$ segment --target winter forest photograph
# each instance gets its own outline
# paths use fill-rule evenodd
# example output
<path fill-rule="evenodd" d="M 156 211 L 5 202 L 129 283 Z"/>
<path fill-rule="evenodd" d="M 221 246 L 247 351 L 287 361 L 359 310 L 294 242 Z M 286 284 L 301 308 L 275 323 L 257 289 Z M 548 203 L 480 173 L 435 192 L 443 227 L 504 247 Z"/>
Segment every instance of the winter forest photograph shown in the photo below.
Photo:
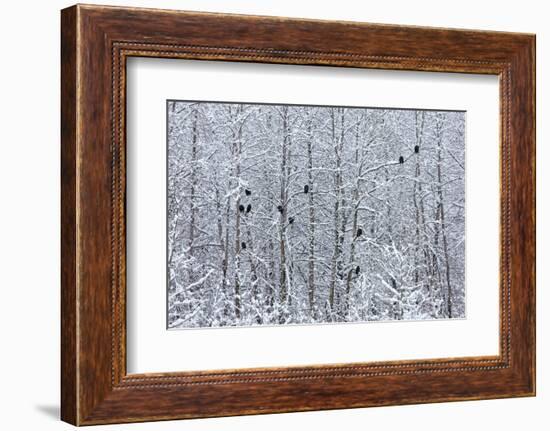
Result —
<path fill-rule="evenodd" d="M 465 111 L 454 111 L 190 101 L 168 100 L 167 105 L 167 329 L 172 329 L 414 320 L 465 319 Z"/>

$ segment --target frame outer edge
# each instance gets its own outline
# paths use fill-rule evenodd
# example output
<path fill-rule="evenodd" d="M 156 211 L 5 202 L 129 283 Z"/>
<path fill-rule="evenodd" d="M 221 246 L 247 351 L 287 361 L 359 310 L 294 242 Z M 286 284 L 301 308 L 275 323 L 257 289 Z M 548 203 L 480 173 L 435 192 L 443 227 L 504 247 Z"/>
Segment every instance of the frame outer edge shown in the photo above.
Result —
<path fill-rule="evenodd" d="M 529 171 L 528 179 L 529 185 L 529 193 L 526 199 L 530 211 L 528 238 L 528 259 L 530 282 L 529 286 L 525 288 L 529 303 L 528 326 L 529 348 L 527 349 L 529 354 L 528 361 L 528 383 L 527 396 L 536 396 L 536 274 L 536 186 L 536 70 L 536 35 L 527 36 L 527 46 L 525 50 L 525 59 L 523 63 L 527 69 L 525 84 L 527 88 L 527 103 L 530 114 L 526 119 L 527 141 L 529 158 L 527 162 Z"/>
<path fill-rule="evenodd" d="M 74 425 L 79 425 L 78 333 L 77 256 L 77 235 L 78 193 L 77 179 L 78 91 L 78 5 L 61 10 L 61 168 L 61 359 L 61 392 L 60 419 Z"/>
<path fill-rule="evenodd" d="M 511 178 L 512 196 L 511 200 L 513 236 L 511 250 L 512 267 L 511 274 L 513 293 L 512 313 L 515 320 L 513 324 L 513 339 L 516 346 L 512 350 L 512 361 L 516 380 L 521 396 L 536 396 L 536 169 L 536 137 L 535 122 L 536 83 L 535 78 L 536 69 L 535 36 L 530 35 L 525 37 L 521 46 L 517 48 L 512 61 L 512 98 L 513 102 L 511 128 L 512 139 L 511 160 L 512 165 Z"/>
<path fill-rule="evenodd" d="M 531 347 L 530 350 L 529 376 L 530 378 L 528 396 L 536 396 L 537 387 L 536 382 L 537 378 L 536 367 L 537 369 L 536 356 L 537 345 L 536 338 L 536 250 L 536 191 L 537 187 L 536 170 L 536 35 L 532 35 L 528 39 L 527 57 L 528 59 L 527 63 L 530 69 L 527 78 L 527 82 L 530 92 L 528 99 L 531 111 L 530 122 L 528 125 L 529 134 L 530 158 L 529 162 L 530 166 L 530 173 L 529 177 L 532 183 L 532 188 L 528 197 L 531 207 L 531 215 L 530 219 L 532 230 L 532 242 L 530 245 L 530 269 L 531 283 L 529 287 L 529 295 L 531 310 L 529 318 L 530 329 L 529 334 Z"/>
<path fill-rule="evenodd" d="M 530 53 L 532 61 L 532 74 L 531 78 L 533 84 L 531 101 L 532 107 L 532 121 L 533 125 L 532 130 L 533 134 L 532 137 L 533 153 L 531 162 L 532 168 L 532 175 L 534 183 L 531 199 L 533 204 L 532 221 L 534 229 L 533 235 L 534 237 L 533 251 L 534 255 L 532 272 L 533 280 L 533 291 L 532 296 L 533 304 L 532 331 L 533 350 L 532 365 L 532 377 L 533 381 L 532 390 L 532 395 L 536 397 L 537 387 L 537 376 L 536 371 L 537 367 L 536 360 L 536 309 L 536 284 L 537 280 L 536 273 L 536 243 L 537 239 L 536 234 L 536 191 L 537 187 L 536 170 L 537 170 L 536 163 L 536 142 L 537 138 L 536 129 L 536 35 L 533 35 L 530 46 Z"/>

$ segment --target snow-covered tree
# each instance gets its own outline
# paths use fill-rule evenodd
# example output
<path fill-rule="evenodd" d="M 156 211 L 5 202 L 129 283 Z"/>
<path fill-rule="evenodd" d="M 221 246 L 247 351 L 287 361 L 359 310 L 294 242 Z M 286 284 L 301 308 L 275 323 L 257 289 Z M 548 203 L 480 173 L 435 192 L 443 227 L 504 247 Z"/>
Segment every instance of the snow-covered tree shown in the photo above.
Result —
<path fill-rule="evenodd" d="M 465 316 L 464 266 L 465 210 L 465 117 L 464 112 L 192 102 L 168 102 L 168 319 L 170 328 L 421 319 L 460 318 Z"/>

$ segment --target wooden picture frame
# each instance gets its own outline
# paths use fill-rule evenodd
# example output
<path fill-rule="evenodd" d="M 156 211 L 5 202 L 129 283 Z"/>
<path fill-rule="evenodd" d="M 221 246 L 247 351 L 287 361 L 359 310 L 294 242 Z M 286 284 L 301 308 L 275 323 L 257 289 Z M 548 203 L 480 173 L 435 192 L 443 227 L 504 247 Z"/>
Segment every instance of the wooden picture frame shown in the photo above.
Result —
<path fill-rule="evenodd" d="M 61 43 L 62 235 L 61 418 L 68 423 L 82 425 L 360 407 L 527 396 L 535 395 L 535 35 L 385 25 L 79 5 L 62 10 Z M 471 357 L 321 366 L 146 374 L 126 374 L 125 148 L 126 60 L 132 56 L 312 65 L 401 70 L 453 72 L 499 75 L 500 81 L 501 212 L 500 229 L 500 355 L 492 357 Z"/>

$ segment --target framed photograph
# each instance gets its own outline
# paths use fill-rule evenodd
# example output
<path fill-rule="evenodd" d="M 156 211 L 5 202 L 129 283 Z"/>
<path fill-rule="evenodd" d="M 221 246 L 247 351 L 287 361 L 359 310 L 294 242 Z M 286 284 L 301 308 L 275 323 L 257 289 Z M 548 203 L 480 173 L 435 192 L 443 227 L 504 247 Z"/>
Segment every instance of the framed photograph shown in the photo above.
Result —
<path fill-rule="evenodd" d="M 535 395 L 535 35 L 81 5 L 62 10 L 62 154 L 62 420 L 83 425 L 526 396 Z"/>

